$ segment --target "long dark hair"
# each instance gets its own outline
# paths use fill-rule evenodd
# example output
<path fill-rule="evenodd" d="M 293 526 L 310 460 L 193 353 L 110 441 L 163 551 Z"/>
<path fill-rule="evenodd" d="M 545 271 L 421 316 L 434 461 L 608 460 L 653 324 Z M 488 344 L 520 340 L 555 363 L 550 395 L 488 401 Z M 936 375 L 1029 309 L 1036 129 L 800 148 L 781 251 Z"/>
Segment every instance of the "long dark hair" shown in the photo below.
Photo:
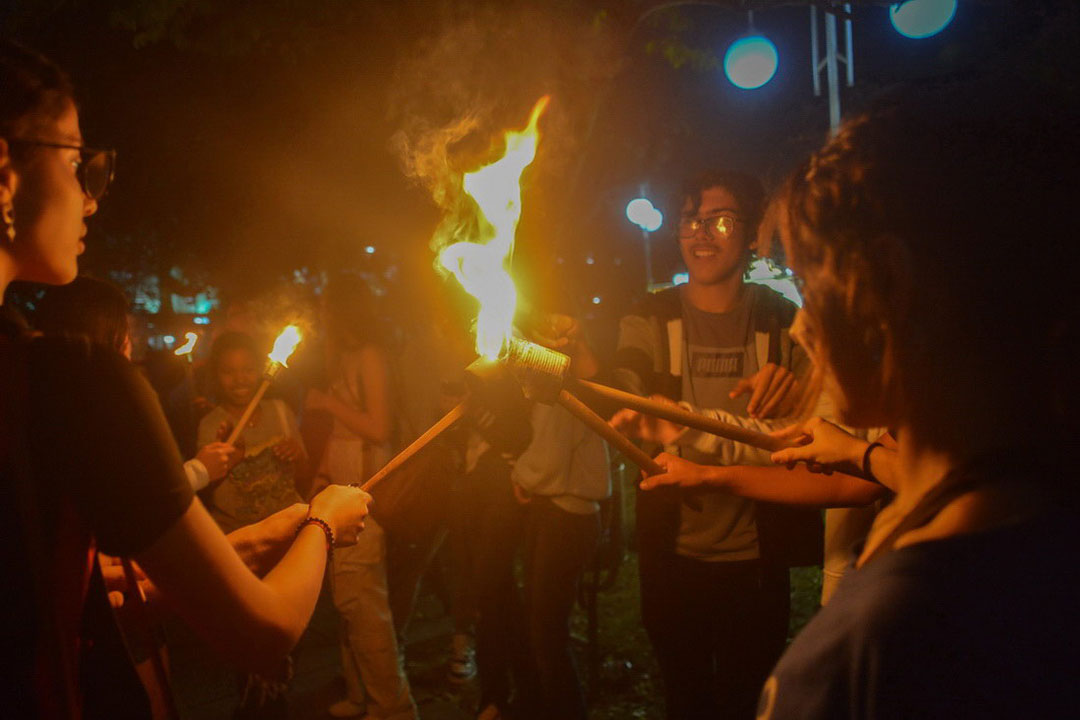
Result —
<path fill-rule="evenodd" d="M 68 76 L 53 62 L 36 52 L 16 42 L 9 40 L 0 40 L 0 136 L 8 139 L 24 137 L 46 122 L 56 119 L 74 100 L 74 92 Z"/>
<path fill-rule="evenodd" d="M 377 311 L 377 298 L 362 278 L 354 275 L 342 273 L 331 277 L 324 292 L 323 300 L 326 340 L 333 356 L 327 360 L 334 362 L 341 354 L 357 350 L 368 344 L 383 345 L 385 341 L 382 324 Z"/>
<path fill-rule="evenodd" d="M 129 337 L 128 312 L 128 300 L 120 288 L 106 281 L 80 276 L 68 285 L 49 287 L 35 306 L 31 319 L 36 328 L 47 334 L 85 337 L 93 343 L 105 346 L 123 353 Z"/>

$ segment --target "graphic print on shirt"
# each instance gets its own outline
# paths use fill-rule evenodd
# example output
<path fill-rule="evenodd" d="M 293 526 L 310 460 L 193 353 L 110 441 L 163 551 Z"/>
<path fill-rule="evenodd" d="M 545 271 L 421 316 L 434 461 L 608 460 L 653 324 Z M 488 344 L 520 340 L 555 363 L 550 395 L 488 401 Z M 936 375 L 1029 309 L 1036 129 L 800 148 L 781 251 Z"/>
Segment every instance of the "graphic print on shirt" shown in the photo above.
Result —
<path fill-rule="evenodd" d="M 735 378 L 739 379 L 743 378 L 744 357 L 745 351 L 741 348 L 733 351 L 705 351 L 693 350 L 691 362 L 691 376 L 701 378 Z"/>

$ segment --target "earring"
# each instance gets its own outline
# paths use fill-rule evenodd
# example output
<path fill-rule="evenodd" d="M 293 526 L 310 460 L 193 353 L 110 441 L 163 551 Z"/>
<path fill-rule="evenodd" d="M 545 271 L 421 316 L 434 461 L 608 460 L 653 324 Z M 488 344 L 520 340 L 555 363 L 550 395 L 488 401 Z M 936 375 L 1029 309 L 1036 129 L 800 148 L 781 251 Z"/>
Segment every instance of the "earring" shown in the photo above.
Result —
<path fill-rule="evenodd" d="M 13 207 L 12 203 L 6 203 L 0 210 L 0 229 L 2 229 L 3 235 L 9 244 L 13 244 L 15 240 L 15 233 Z"/>

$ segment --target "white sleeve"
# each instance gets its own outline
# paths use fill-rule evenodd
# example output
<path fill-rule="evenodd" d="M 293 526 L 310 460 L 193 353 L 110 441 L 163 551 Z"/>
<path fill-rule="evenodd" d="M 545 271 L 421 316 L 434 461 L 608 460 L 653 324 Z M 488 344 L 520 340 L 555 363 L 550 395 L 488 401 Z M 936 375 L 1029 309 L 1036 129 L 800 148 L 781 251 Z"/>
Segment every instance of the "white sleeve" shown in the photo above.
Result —
<path fill-rule="evenodd" d="M 716 455 L 720 465 L 771 465 L 771 451 L 757 448 L 708 433 L 690 429 L 677 439 L 677 446 L 691 447 L 699 452 Z M 798 422 L 798 418 L 758 419 L 736 415 L 719 409 L 698 409 L 685 402 L 680 402 L 683 408 L 729 424 L 766 433 L 781 429 Z M 819 416 L 832 421 L 836 414 L 835 403 L 823 392 L 810 415 Z"/>
<path fill-rule="evenodd" d="M 198 491 L 205 487 L 209 484 L 209 477 L 207 469 L 201 461 L 195 458 L 184 463 L 183 468 L 189 482 L 194 490 Z"/>

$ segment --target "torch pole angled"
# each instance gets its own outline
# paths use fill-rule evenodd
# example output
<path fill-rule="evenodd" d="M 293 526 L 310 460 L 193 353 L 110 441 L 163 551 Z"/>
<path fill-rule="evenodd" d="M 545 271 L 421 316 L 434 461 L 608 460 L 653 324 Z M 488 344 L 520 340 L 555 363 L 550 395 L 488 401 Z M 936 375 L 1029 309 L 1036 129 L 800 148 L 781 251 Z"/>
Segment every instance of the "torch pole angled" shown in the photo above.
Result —
<path fill-rule="evenodd" d="M 448 412 L 408 446 L 400 452 L 363 484 L 360 488 L 365 491 L 369 491 L 376 485 L 404 465 L 451 426 L 464 416 L 467 408 L 467 401 L 463 401 Z"/>
<path fill-rule="evenodd" d="M 792 446 L 783 440 L 770 435 L 688 411 L 678 406 L 662 403 L 630 393 L 585 380 L 575 380 L 576 385 L 603 398 L 610 400 L 628 408 L 698 430 L 767 451 L 773 452 Z"/>
<path fill-rule="evenodd" d="M 664 470 L 643 451 L 624 436 L 613 428 L 598 415 L 572 394 L 564 389 L 560 391 L 558 399 L 559 404 L 617 449 L 649 476 L 663 474 Z"/>
<path fill-rule="evenodd" d="M 263 378 L 262 382 L 238 421 L 235 425 L 226 442 L 228 445 L 234 445 L 239 436 L 249 421 L 256 408 L 267 390 L 270 386 L 272 378 L 269 374 Z"/>

